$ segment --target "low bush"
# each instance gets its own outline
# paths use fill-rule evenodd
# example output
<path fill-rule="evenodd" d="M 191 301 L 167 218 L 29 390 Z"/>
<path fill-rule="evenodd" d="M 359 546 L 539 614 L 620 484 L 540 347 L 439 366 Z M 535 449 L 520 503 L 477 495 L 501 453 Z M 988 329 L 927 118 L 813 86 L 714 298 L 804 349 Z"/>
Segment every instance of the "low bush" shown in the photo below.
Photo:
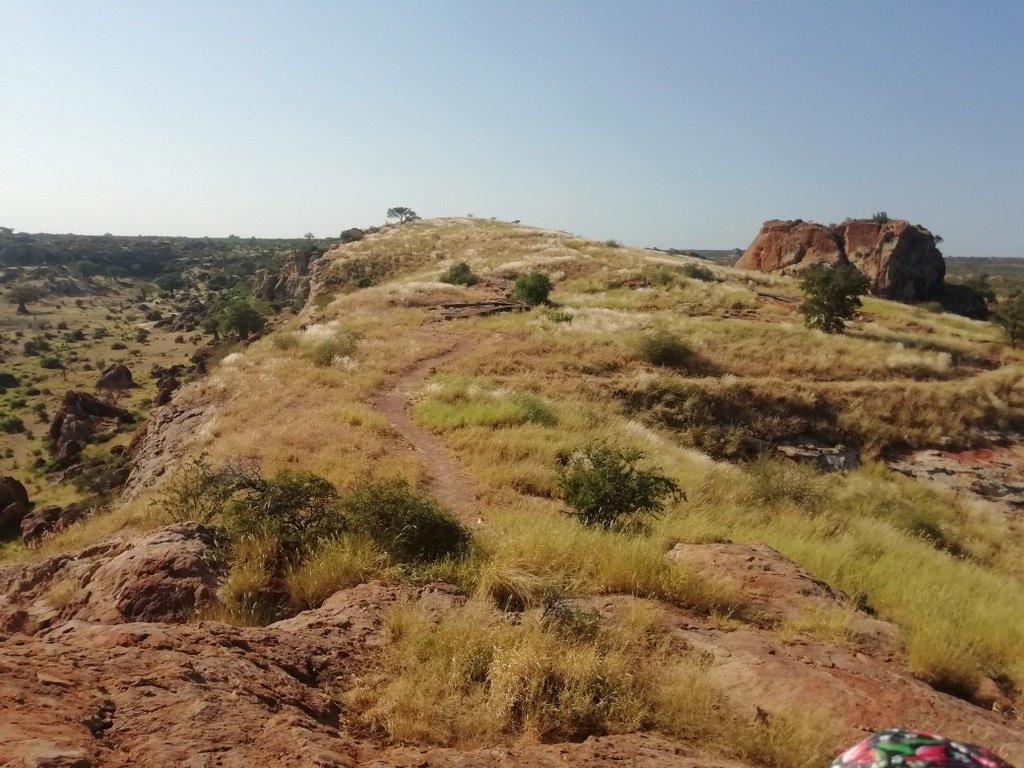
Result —
<path fill-rule="evenodd" d="M 676 481 L 655 471 L 640 469 L 637 464 L 645 457 L 641 451 L 620 449 L 598 442 L 585 448 L 560 472 L 559 485 L 567 502 L 580 522 L 605 528 L 618 527 L 641 516 L 657 517 L 662 513 L 668 501 L 683 496 L 682 490 Z"/>
<path fill-rule="evenodd" d="M 516 280 L 514 288 L 514 296 L 524 303 L 533 306 L 547 303 L 552 286 L 550 279 L 545 273 L 533 272 L 528 274 L 519 276 Z"/>
<path fill-rule="evenodd" d="M 454 265 L 441 275 L 440 281 L 448 284 L 457 285 L 471 286 L 479 282 L 479 278 L 471 270 L 468 264 L 463 262 Z"/>
<path fill-rule="evenodd" d="M 676 335 L 666 329 L 659 329 L 641 337 L 639 345 L 639 352 L 642 359 L 654 365 L 669 367 L 682 367 L 692 358 L 692 352 Z"/>
<path fill-rule="evenodd" d="M 469 533 L 450 512 L 433 499 L 415 492 L 404 480 L 368 482 L 357 487 L 341 501 L 340 507 L 346 522 L 352 531 L 368 538 L 394 559 L 400 561 L 431 561 L 462 554 L 469 543 Z"/>
<path fill-rule="evenodd" d="M 309 358 L 316 366 L 329 367 L 344 358 L 350 357 L 356 352 L 357 340 L 354 335 L 343 332 L 339 332 L 332 337 L 315 342 L 309 348 L 307 354 Z"/>
<path fill-rule="evenodd" d="M 702 265 L 689 263 L 683 266 L 681 270 L 684 276 L 704 282 L 716 282 L 717 279 L 713 271 Z"/>
<path fill-rule="evenodd" d="M 0 419 L 0 431 L 9 434 L 16 434 L 25 432 L 25 427 L 23 421 L 19 418 L 14 416 L 11 416 Z"/>
<path fill-rule="evenodd" d="M 40 359 L 40 367 L 47 369 L 60 369 L 64 367 L 63 363 L 59 358 L 51 356 L 45 356 Z"/>

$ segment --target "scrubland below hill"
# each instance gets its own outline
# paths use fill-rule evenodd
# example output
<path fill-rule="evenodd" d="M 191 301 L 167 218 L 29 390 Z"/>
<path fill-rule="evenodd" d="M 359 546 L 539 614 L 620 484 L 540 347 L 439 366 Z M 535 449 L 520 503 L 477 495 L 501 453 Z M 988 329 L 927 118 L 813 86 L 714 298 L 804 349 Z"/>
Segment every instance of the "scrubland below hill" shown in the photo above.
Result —
<path fill-rule="evenodd" d="M 884 460 L 914 448 L 967 449 L 1019 431 L 1024 423 L 1021 355 L 1003 344 L 994 325 L 872 298 L 840 337 L 807 330 L 787 297 L 799 298 L 797 283 L 675 256 L 492 221 L 456 219 L 406 223 L 336 248 L 314 263 L 311 295 L 304 311 L 177 393 L 176 406 L 203 405 L 208 416 L 182 446 L 192 456 L 133 499 L 45 539 L 39 549 L 7 548 L 6 559 L 17 569 L 118 536 L 127 537 L 170 523 L 178 515 L 166 490 L 231 461 L 258 460 L 262 477 L 309 471 L 333 486 L 348 518 L 285 563 L 275 537 L 250 530 L 213 556 L 219 600 L 198 608 L 194 621 L 258 625 L 282 620 L 378 579 L 411 590 L 446 581 L 456 597 L 439 610 L 410 597 L 380 608 L 373 642 L 349 651 L 363 663 L 315 686 L 341 709 L 330 736 L 423 756 L 428 751 L 578 741 L 594 736 L 648 731 L 705 757 L 787 768 L 821 765 L 864 730 L 895 725 L 936 729 L 1024 760 L 1024 727 L 1017 710 L 1024 683 L 1024 539 L 1019 515 L 973 499 L 938 492 L 889 470 Z M 558 473 L 581 448 L 595 443 L 634 451 L 684 489 L 663 514 L 626 529 L 587 527 L 568 515 Z M 472 498 L 455 511 L 472 538 L 445 557 L 414 557 L 387 545 L 359 516 L 386 484 L 394 504 L 445 496 L 442 487 L 457 476 Z M 550 303 L 514 312 L 440 322 L 438 305 L 508 297 L 517 275 L 544 271 L 554 284 Z M 805 444 L 856 447 L 864 463 L 848 472 L 828 474 L 781 457 L 775 446 Z M 436 455 L 426 456 L 379 403 L 387 391 L 403 393 L 412 425 L 435 441 Z M 481 280 L 471 287 L 439 283 L 443 271 L 463 261 Z M 229 527 L 251 511 L 225 505 L 201 522 Z M 47 610 L 69 618 L 67 604 L 53 597 Z"/>

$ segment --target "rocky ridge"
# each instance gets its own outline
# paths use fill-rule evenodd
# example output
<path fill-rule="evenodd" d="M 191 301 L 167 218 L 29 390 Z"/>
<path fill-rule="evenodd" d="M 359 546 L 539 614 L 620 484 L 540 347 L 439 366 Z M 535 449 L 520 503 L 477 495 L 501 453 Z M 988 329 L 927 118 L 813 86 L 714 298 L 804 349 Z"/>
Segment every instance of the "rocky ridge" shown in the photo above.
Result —
<path fill-rule="evenodd" d="M 923 227 L 901 220 L 876 221 L 872 220 L 850 220 L 833 227 L 802 221 L 769 220 L 763 224 L 761 230 L 736 264 L 738 268 L 789 275 L 800 275 L 815 264 L 853 264 L 869 278 L 871 293 L 882 297 L 903 300 L 931 299 L 943 293 L 945 264 L 932 233 Z"/>
<path fill-rule="evenodd" d="M 216 543 L 202 526 L 182 523 L 132 539 L 118 538 L 76 553 L 0 569 L 0 708 L 0 764 L 16 766 L 268 766 L 286 764 L 330 766 L 503 766 L 512 764 L 609 766 L 618 765 L 738 768 L 744 763 L 703 755 L 655 733 L 612 735 L 570 744 L 541 744 L 462 750 L 441 747 L 387 746 L 370 741 L 349 727 L 338 699 L 353 679 L 373 665 L 387 638 L 381 626 L 389 607 L 412 600 L 437 619 L 467 599 L 453 587 L 437 583 L 420 586 L 373 581 L 335 593 L 321 607 L 258 629 L 214 623 L 181 624 L 188 615 L 214 602 Z M 678 545 L 669 556 L 733 582 L 754 612 L 755 623 L 739 628 L 722 627 L 675 608 L 650 603 L 679 642 L 707 659 L 712 678 L 738 708 L 767 718 L 799 711 L 812 699 L 846 722 L 845 739 L 905 719 L 956 737 L 989 744 L 1011 760 L 1024 758 L 1024 724 L 991 710 L 1012 706 L 999 692 L 983 708 L 940 692 L 913 678 L 900 661 L 900 635 L 894 626 L 856 611 L 851 614 L 851 643 L 834 644 L 805 635 L 781 636 L 772 627 L 820 612 L 847 609 L 849 600 L 764 545 Z M 609 595 L 588 600 L 609 621 L 646 601 L 627 596 Z"/>

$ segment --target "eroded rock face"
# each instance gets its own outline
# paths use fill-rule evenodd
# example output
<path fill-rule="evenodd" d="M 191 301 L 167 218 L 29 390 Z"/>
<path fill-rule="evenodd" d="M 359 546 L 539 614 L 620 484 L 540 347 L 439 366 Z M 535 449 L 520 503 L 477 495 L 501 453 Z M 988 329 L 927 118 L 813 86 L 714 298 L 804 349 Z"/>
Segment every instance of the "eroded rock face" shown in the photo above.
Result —
<path fill-rule="evenodd" d="M 352 673 L 364 670 L 369 649 L 378 643 L 384 611 L 398 601 L 461 601 L 443 586 L 414 587 L 373 582 L 336 594 L 328 606 L 267 628 L 239 628 L 213 623 L 174 625 L 140 622 L 113 625 L 71 621 L 34 636 L 14 635 L 0 643 L 0 702 L 4 702 L 4 717 L 0 722 L 0 765 L 37 765 L 36 757 L 45 753 L 82 766 L 132 765 L 163 766 L 356 766 L 381 756 L 381 749 L 355 740 L 340 727 L 340 709 L 334 697 Z"/>
<path fill-rule="evenodd" d="M 48 506 L 34 510 L 28 514 L 21 520 L 20 527 L 22 542 L 28 546 L 33 546 L 39 543 L 45 535 L 64 529 L 81 519 L 87 514 L 87 510 L 73 504 L 66 507 L 54 506 Z"/>
<path fill-rule="evenodd" d="M 209 401 L 194 403 L 173 401 L 154 409 L 148 421 L 135 431 L 126 454 L 126 465 L 131 469 L 121 494 L 124 500 L 129 500 L 161 481 L 167 473 L 201 436 L 201 429 L 217 412 L 217 404 Z"/>
<path fill-rule="evenodd" d="M 124 363 L 116 363 L 105 368 L 96 383 L 96 388 L 100 389 L 121 390 L 133 388 L 135 385 L 130 369 Z"/>
<path fill-rule="evenodd" d="M 832 228 L 812 222 L 771 220 L 765 222 L 760 232 L 737 263 L 739 268 L 799 276 L 815 264 L 853 264 L 869 278 L 871 293 L 884 297 L 904 300 L 933 298 L 943 294 L 945 264 L 934 237 L 927 229 L 901 220 L 878 222 L 871 220 L 851 220 Z"/>
<path fill-rule="evenodd" d="M 60 407 L 49 425 L 49 438 L 51 450 L 58 465 L 66 468 L 77 462 L 82 450 L 81 443 L 96 434 L 116 431 L 120 424 L 128 422 L 133 418 L 129 412 L 86 392 L 70 391 L 64 395 Z"/>
<path fill-rule="evenodd" d="M 193 523 L 184 523 L 167 527 L 136 539 L 115 539 L 72 554 L 64 554 L 42 562 L 0 567 L 0 631 L 34 632 L 70 619 L 104 623 L 132 621 L 179 621 L 215 601 L 216 576 L 210 564 L 216 554 L 212 531 Z"/>
<path fill-rule="evenodd" d="M 841 242 L 834 232 L 825 226 L 809 222 L 777 220 L 769 220 L 764 223 L 758 235 L 737 263 L 738 268 L 768 272 L 778 272 L 789 275 L 800 275 L 816 263 L 832 264 L 843 263 Z"/>

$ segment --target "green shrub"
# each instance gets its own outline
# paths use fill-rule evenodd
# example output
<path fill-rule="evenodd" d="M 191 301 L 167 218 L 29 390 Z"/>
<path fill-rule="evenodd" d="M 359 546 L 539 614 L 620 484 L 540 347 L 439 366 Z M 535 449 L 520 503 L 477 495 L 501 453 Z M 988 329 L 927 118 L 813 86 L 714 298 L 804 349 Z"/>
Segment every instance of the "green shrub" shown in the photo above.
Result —
<path fill-rule="evenodd" d="M 309 349 L 307 354 L 309 358 L 315 365 L 325 367 L 331 366 L 339 358 L 349 357 L 355 353 L 357 341 L 353 334 L 340 332 L 333 337 L 316 342 Z"/>
<path fill-rule="evenodd" d="M 11 389 L 19 386 L 19 381 L 13 374 L 6 372 L 0 372 L 0 388 L 5 389 Z"/>
<path fill-rule="evenodd" d="M 40 359 L 40 367 L 47 369 L 62 369 L 64 366 L 63 362 L 58 358 L 53 356 L 46 356 Z"/>
<path fill-rule="evenodd" d="M 717 280 L 713 272 L 708 268 L 702 265 L 690 263 L 682 266 L 682 273 L 687 277 L 705 282 L 714 282 Z"/>
<path fill-rule="evenodd" d="M 219 321 L 221 331 L 226 334 L 234 334 L 241 339 L 247 339 L 250 335 L 263 329 L 266 323 L 264 316 L 245 299 L 237 299 L 227 306 L 221 315 Z"/>
<path fill-rule="evenodd" d="M 464 261 L 452 266 L 440 277 L 440 281 L 449 284 L 471 286 L 479 282 L 479 278 L 471 270 L 468 264 Z"/>
<path fill-rule="evenodd" d="M 359 228 L 350 228 L 340 232 L 340 241 L 344 244 L 360 241 L 364 238 L 365 234 L 363 230 Z"/>
<path fill-rule="evenodd" d="M 110 349 L 113 350 L 125 350 L 128 348 L 126 344 L 122 342 L 118 341 L 111 344 Z"/>
<path fill-rule="evenodd" d="M 1 419 L 0 420 L 0 431 L 10 434 L 22 433 L 26 430 L 23 422 L 19 417 L 11 416 Z"/>
<path fill-rule="evenodd" d="M 805 294 L 805 300 L 799 307 L 800 313 L 804 315 L 806 326 L 830 333 L 841 333 L 844 329 L 844 321 L 852 318 L 855 312 L 861 305 L 860 296 L 867 292 L 870 282 L 866 275 L 851 264 L 829 266 L 819 263 L 811 267 L 805 274 L 801 286 Z"/>
<path fill-rule="evenodd" d="M 261 477 L 257 462 L 227 464 L 228 481 L 234 488 L 234 493 L 223 509 L 226 527 L 233 539 L 248 538 L 272 539 L 277 542 L 279 557 L 282 565 L 294 562 L 323 540 L 336 536 L 345 528 L 337 507 L 338 494 L 332 484 L 320 476 L 307 472 L 278 472 L 271 480 Z"/>
<path fill-rule="evenodd" d="M 545 273 L 533 272 L 528 274 L 519 276 L 516 280 L 514 288 L 514 294 L 517 299 L 531 306 L 547 303 L 552 286 L 550 279 Z"/>
<path fill-rule="evenodd" d="M 662 287 L 666 287 L 676 283 L 677 273 L 664 267 L 658 267 L 651 270 L 646 273 L 646 278 L 651 285 Z"/>
<path fill-rule="evenodd" d="M 640 469 L 637 465 L 644 456 L 643 452 L 627 449 L 619 449 L 603 443 L 597 443 L 586 447 L 560 472 L 559 485 L 574 514 L 582 523 L 607 528 L 620 526 L 639 515 L 657 517 L 662 513 L 667 501 L 683 496 L 682 490 L 674 480 L 657 472 Z"/>
<path fill-rule="evenodd" d="M 643 336 L 640 341 L 639 349 L 641 358 L 647 362 L 654 365 L 672 367 L 683 366 L 691 359 L 692 354 L 688 347 L 674 334 L 664 329 L 659 329 Z"/>
<path fill-rule="evenodd" d="M 469 533 L 450 512 L 433 499 L 417 493 L 403 480 L 368 482 L 359 486 L 342 500 L 340 506 L 346 522 L 351 530 L 368 538 L 394 559 L 403 562 L 436 560 L 464 553 L 470 539 Z"/>
<path fill-rule="evenodd" d="M 548 318 L 553 322 L 557 324 L 566 324 L 571 323 L 574 317 L 573 313 L 565 310 L 558 310 L 549 313 Z"/>

